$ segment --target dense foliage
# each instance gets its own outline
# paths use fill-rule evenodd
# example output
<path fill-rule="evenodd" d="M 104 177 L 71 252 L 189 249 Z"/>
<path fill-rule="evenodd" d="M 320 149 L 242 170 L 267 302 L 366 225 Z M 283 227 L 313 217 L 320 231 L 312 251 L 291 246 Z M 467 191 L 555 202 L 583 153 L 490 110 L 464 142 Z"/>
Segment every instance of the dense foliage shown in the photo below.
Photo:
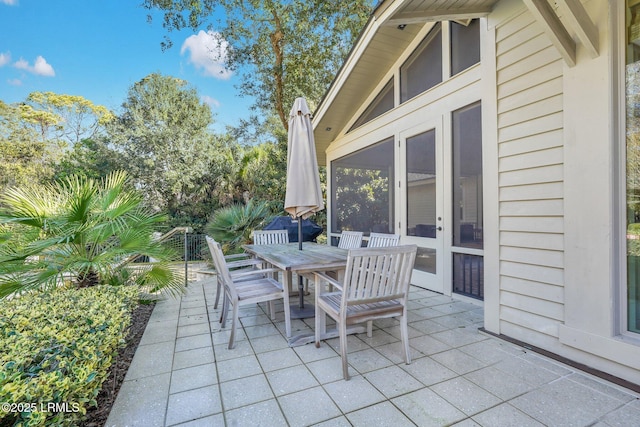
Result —
<path fill-rule="evenodd" d="M 10 105 L 0 100 L 0 349 L 0 402 L 23 403 L 22 411 L 0 412 L 0 425 L 77 425 L 97 395 L 112 360 L 123 341 L 139 291 L 182 290 L 182 277 L 169 266 L 175 255 L 152 238 L 154 231 L 188 225 L 198 232 L 207 231 L 232 251 L 250 240 L 251 230 L 262 227 L 275 215 L 282 214 L 285 190 L 287 113 L 295 97 L 305 96 L 311 106 L 316 106 L 371 11 L 371 0 L 326 2 L 210 0 L 144 0 L 144 7 L 161 9 L 165 14 L 165 27 L 170 30 L 189 26 L 196 30 L 220 5 L 228 18 L 218 35 L 231 43 L 227 66 L 242 73 L 240 92 L 255 97 L 260 115 L 243 118 L 241 125 L 222 134 L 213 133 L 211 111 L 186 81 L 154 73 L 133 84 L 119 112 L 113 112 L 80 96 L 33 91 L 23 102 Z M 138 269 L 125 268 L 126 262 L 139 254 L 156 260 L 152 265 Z M 313 218 L 323 226 L 326 213 Z"/>
<path fill-rule="evenodd" d="M 35 185 L 9 189 L 0 195 L 0 292 L 0 298 L 18 292 L 40 288 L 53 288 L 68 280 L 80 287 L 102 284 L 119 284 L 125 281 L 134 282 L 150 291 L 166 288 L 177 291 L 181 289 L 183 284 L 178 274 L 173 271 L 169 263 L 175 259 L 174 253 L 152 238 L 156 226 L 165 220 L 164 216 L 149 211 L 141 206 L 142 198 L 129 184 L 127 174 L 117 170 L 101 180 L 72 176 L 64 180 L 47 185 Z M 129 258 L 139 254 L 157 259 L 152 265 L 129 276 L 124 266 Z"/>
<path fill-rule="evenodd" d="M 109 140 L 117 152 L 121 154 L 121 159 L 137 186 L 145 195 L 146 200 L 153 202 L 153 209 L 161 211 L 177 211 L 182 207 L 202 198 L 203 177 L 207 174 L 210 161 L 214 156 L 214 137 L 207 129 L 212 123 L 212 115 L 208 105 L 201 102 L 196 91 L 183 80 L 153 73 L 132 86 L 122 107 L 122 113 L 106 127 Z"/>
<path fill-rule="evenodd" d="M 314 109 L 328 87 L 373 9 L 373 0 L 306 1 L 302 0 L 145 0 L 143 4 L 147 9 L 160 9 L 164 14 L 163 26 L 169 31 L 182 29 L 187 27 L 197 31 L 208 24 L 210 33 L 220 38 L 223 43 L 228 43 L 230 47 L 219 60 L 225 61 L 229 69 L 241 71 L 240 92 L 255 97 L 256 107 L 263 117 L 277 116 L 283 129 L 287 129 L 288 113 L 296 97 L 305 96 Z M 223 11 L 224 20 L 212 21 L 215 9 Z M 173 42 L 167 36 L 162 44 L 164 49 L 170 47 Z"/>
<path fill-rule="evenodd" d="M 96 405 L 96 398 L 119 348 L 124 344 L 124 337 L 131 320 L 131 312 L 137 303 L 138 291 L 135 287 L 122 287 L 101 286 L 83 289 L 59 289 L 53 292 L 33 293 L 16 299 L 0 301 L 0 401 L 16 405 L 0 411 L 0 425 L 39 426 L 46 425 L 77 426 L 88 408 Z"/>

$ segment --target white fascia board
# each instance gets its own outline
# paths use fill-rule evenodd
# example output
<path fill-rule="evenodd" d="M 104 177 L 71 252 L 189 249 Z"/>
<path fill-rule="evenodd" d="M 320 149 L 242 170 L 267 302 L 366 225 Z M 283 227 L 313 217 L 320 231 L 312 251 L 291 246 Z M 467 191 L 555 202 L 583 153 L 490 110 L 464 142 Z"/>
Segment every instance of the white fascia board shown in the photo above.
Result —
<path fill-rule="evenodd" d="M 336 78 L 328 90 L 324 99 L 315 112 L 312 122 L 314 130 L 321 121 L 324 115 L 330 107 L 342 87 L 348 79 L 352 71 L 376 34 L 382 23 L 389 19 L 396 11 L 404 5 L 404 1 L 396 1 L 386 8 L 380 16 L 373 15 L 369 23 L 361 35 L 356 45 L 348 57 Z"/>

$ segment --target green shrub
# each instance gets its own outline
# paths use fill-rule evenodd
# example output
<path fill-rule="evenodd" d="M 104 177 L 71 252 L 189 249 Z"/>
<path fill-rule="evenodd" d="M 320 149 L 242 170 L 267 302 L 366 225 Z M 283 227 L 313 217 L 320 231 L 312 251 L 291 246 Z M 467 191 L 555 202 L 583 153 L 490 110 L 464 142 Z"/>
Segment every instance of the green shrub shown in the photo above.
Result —
<path fill-rule="evenodd" d="M 60 289 L 48 292 L 30 293 L 14 299 L 0 301 L 0 404 L 15 404 L 11 407 L 2 406 L 0 410 L 0 425 L 30 426 L 47 425 L 77 425 L 84 415 L 88 407 L 96 405 L 96 398 L 107 375 L 110 366 L 119 349 L 125 342 L 125 336 L 131 321 L 131 313 L 137 304 L 138 288 L 125 286 L 97 286 L 83 289 Z"/>

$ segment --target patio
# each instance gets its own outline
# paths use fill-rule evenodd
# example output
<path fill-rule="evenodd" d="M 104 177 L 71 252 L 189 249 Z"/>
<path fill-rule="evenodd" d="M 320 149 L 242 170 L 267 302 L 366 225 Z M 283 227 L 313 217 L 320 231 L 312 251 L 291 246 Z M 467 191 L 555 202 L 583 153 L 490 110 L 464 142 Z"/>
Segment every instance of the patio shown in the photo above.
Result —
<path fill-rule="evenodd" d="M 482 307 L 414 287 L 410 290 L 411 304 L 409 324 L 413 363 L 404 365 L 397 320 L 375 323 L 373 337 L 369 339 L 365 334 L 349 337 L 350 381 L 343 381 L 337 339 L 324 342 L 319 350 L 312 345 L 290 348 L 284 336 L 284 317 L 281 306 L 275 324 L 266 316 L 263 305 L 241 310 L 242 327 L 236 340 L 236 348 L 228 351 L 228 327 L 222 331 L 218 322 L 219 310 L 213 310 L 215 287 L 209 279 L 190 283 L 186 294 L 180 299 L 167 298 L 157 304 L 108 420 L 105 426 L 216 426 L 231 425 L 298 426 L 309 425 L 344 426 L 355 425 L 406 426 L 539 426 L 640 425 L 640 395 L 631 391 L 478 331 L 483 322 Z M 314 319 L 292 321 L 293 334 L 311 331 Z"/>

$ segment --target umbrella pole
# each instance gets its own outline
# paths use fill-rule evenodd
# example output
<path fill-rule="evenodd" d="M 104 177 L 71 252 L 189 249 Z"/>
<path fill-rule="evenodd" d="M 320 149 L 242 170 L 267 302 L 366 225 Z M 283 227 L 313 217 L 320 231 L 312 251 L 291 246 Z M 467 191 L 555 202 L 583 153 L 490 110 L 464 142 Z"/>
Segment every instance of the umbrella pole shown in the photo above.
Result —
<path fill-rule="evenodd" d="M 299 307 L 302 312 L 305 308 L 304 305 L 304 294 L 303 277 L 300 275 L 298 275 L 299 299 Z M 302 250 L 302 242 L 303 238 L 302 231 L 302 217 L 298 217 L 298 242 L 299 250 Z"/>
<path fill-rule="evenodd" d="M 299 303 L 297 307 L 291 305 L 291 318 L 298 319 L 314 317 L 315 315 L 315 309 L 313 305 L 309 305 L 305 307 L 304 300 L 304 288 L 303 277 L 300 275 L 298 275 L 298 287 Z M 302 250 L 303 233 L 302 232 L 302 217 L 298 217 L 298 242 L 299 250 Z"/>
<path fill-rule="evenodd" d="M 303 250 L 302 245 L 303 236 L 302 229 L 302 217 L 298 217 L 298 234 L 299 250 Z"/>

